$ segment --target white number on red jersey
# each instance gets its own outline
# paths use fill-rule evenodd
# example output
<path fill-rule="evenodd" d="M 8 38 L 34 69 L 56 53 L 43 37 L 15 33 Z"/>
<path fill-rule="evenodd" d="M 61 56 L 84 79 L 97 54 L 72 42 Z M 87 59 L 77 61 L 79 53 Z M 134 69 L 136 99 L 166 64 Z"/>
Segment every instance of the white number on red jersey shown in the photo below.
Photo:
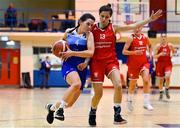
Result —
<path fill-rule="evenodd" d="M 100 39 L 105 39 L 105 34 L 100 34 Z"/>

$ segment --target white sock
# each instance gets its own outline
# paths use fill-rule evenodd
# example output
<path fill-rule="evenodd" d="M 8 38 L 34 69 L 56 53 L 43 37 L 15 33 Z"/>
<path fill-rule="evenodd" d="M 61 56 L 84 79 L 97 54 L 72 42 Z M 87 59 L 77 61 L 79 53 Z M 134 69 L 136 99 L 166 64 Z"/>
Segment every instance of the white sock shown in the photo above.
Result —
<path fill-rule="evenodd" d="M 95 110 L 93 109 L 97 110 L 97 107 L 95 107 L 91 106 L 92 109 Z"/>
<path fill-rule="evenodd" d="M 132 101 L 133 99 L 133 94 L 128 93 L 128 101 Z"/>
<path fill-rule="evenodd" d="M 162 90 L 158 90 L 161 92 L 163 92 L 163 88 Z"/>
<path fill-rule="evenodd" d="M 55 111 L 57 110 L 56 105 L 54 103 L 50 108 L 50 110 Z"/>
<path fill-rule="evenodd" d="M 144 104 L 150 104 L 150 94 L 149 93 L 145 93 L 144 96 Z"/>
<path fill-rule="evenodd" d="M 59 108 L 66 108 L 64 107 L 68 104 L 63 100 L 61 100 L 61 103 Z"/>
<path fill-rule="evenodd" d="M 115 108 L 116 107 L 120 107 L 121 105 L 121 103 L 114 103 Z"/>

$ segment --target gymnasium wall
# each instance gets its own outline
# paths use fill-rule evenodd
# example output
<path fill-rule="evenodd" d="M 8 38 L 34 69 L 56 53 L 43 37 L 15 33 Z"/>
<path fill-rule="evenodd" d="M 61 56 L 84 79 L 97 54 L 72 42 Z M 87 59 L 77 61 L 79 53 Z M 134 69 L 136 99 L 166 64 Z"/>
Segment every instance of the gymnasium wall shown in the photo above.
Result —
<path fill-rule="evenodd" d="M 33 54 L 33 47 L 36 46 L 47 46 L 47 47 L 51 46 L 52 42 L 53 42 L 61 38 L 63 34 L 64 33 L 2 33 L 6 35 L 7 35 L 13 40 L 17 40 L 21 42 L 21 68 L 20 66 L 21 73 L 24 72 L 30 72 L 31 77 L 31 81 L 33 81 L 33 70 L 35 69 L 34 64 L 37 59 Z M 171 86 L 175 87 L 179 87 L 180 85 L 180 83 L 178 75 L 180 71 L 180 65 L 174 65 L 172 75 L 171 82 Z M 180 36 L 176 35 L 169 35 L 167 40 L 175 45 L 179 45 L 180 47 Z M 153 45 L 153 48 L 160 40 L 160 35 L 158 35 L 157 38 L 150 38 L 150 40 Z M 121 67 L 121 73 L 124 74 L 125 77 L 126 75 L 127 68 L 126 65 L 122 64 Z M 106 78 L 105 81 L 104 86 L 108 86 L 112 87 L 112 84 L 110 80 Z M 127 36 L 123 36 L 120 41 L 119 39 L 118 42 L 124 42 L 127 40 Z M 138 82 L 139 85 L 142 85 L 142 81 L 141 78 Z M 119 51 L 119 54 L 121 54 L 121 51 Z M 2 34 L 1 32 L 0 34 Z"/>
<path fill-rule="evenodd" d="M 78 19 L 83 13 L 89 12 L 93 14 L 96 18 L 97 22 L 99 19 L 98 9 L 103 5 L 104 5 L 108 3 L 108 0 L 97 0 L 99 1 L 95 0 L 76 0 L 75 4 L 76 14 L 75 14 Z"/>
<path fill-rule="evenodd" d="M 33 81 L 33 70 L 34 68 L 33 63 L 34 65 L 33 51 L 32 47 L 35 46 L 49 46 L 55 41 L 59 39 L 62 35 L 62 33 L 0 33 L 1 34 L 7 35 L 13 40 L 17 40 L 21 42 L 21 72 L 30 72 L 31 77 L 31 81 Z M 89 12 L 93 13 L 98 21 L 99 20 L 98 11 L 99 7 L 103 5 L 108 3 L 109 0 L 98 0 L 100 1 L 94 0 L 90 0 L 92 1 L 86 0 L 76 0 L 75 6 L 76 12 L 76 17 L 79 18 L 82 13 Z M 72 5 L 66 4 L 68 3 L 72 0 L 67 0 L 67 3 L 64 0 L 62 4 L 56 3 L 55 5 L 51 5 L 47 0 L 37 0 L 39 1 L 33 0 L 29 1 L 19 0 L 12 0 L 10 1 L 14 3 L 18 3 L 17 1 L 23 2 L 27 2 L 22 5 L 15 4 L 15 7 L 21 7 L 26 8 L 27 6 L 32 7 L 39 7 L 38 3 L 44 6 L 39 9 L 44 9 L 49 8 L 58 9 L 62 7 L 65 9 L 68 8 L 72 8 Z M 172 86 L 179 86 L 180 84 L 179 78 L 177 74 L 180 72 L 180 65 L 175 65 L 173 68 L 172 78 L 171 83 Z M 180 37 L 177 33 L 177 35 L 168 36 L 168 40 L 174 44 L 176 45 L 180 45 Z M 175 0 L 167 0 L 167 10 L 170 11 L 175 11 L 174 6 L 175 8 Z M 170 20 L 180 20 L 180 16 L 173 13 L 169 14 L 168 12 L 167 19 Z M 176 28 L 180 30 L 179 26 L 179 22 L 177 25 L 175 21 L 175 23 L 167 24 L 167 28 L 171 30 L 172 29 L 176 29 Z M 0 8 L 6 8 L 10 0 L 1 0 Z M 156 38 L 151 38 L 150 41 L 152 42 L 153 46 L 158 42 L 160 41 L 159 36 Z M 127 39 L 127 34 L 122 33 L 122 38 L 117 42 L 125 42 Z M 127 66 L 123 65 L 122 64 L 122 68 L 121 72 L 125 75 L 126 75 Z M 106 77 L 104 86 L 112 86 L 112 84 Z M 62 2 L 62 0 L 58 1 L 59 0 L 55 0 L 51 3 L 54 4 L 56 2 Z M 29 16 L 35 16 L 37 15 L 33 13 L 26 15 Z M 140 80 L 138 85 L 142 85 L 142 81 Z M 150 0 L 143 0 L 144 2 L 148 2 Z M 39 17 L 41 15 L 37 14 L 38 18 Z M 1 14 L 0 14 L 1 17 L 3 15 Z"/>
<path fill-rule="evenodd" d="M 10 33 L 1 33 L 0 31 L 0 35 L 5 35 L 9 36 L 10 40 L 13 40 L 20 41 L 21 45 L 20 50 L 20 71 L 21 73 L 26 72 L 30 72 L 31 79 L 31 83 L 33 83 L 33 70 L 37 68 L 33 67 L 37 60 L 35 56 L 33 54 L 33 47 L 41 47 L 39 46 L 46 47 L 50 47 L 54 41 L 56 41 L 60 39 L 61 36 L 62 38 L 62 33 Z M 21 78 L 22 81 L 22 76 L 20 76 Z"/>
<path fill-rule="evenodd" d="M 98 14 L 98 10 L 100 6 L 105 5 L 110 1 L 108 0 L 103 0 L 99 1 L 95 0 L 88 1 L 90 0 L 76 0 L 75 6 L 76 12 L 76 16 L 77 18 L 80 17 L 81 14 L 85 12 L 91 12 L 95 15 L 97 22 L 99 19 Z M 167 0 L 167 11 L 165 12 L 164 13 L 168 12 L 167 13 L 167 21 L 164 22 L 167 22 L 167 31 L 175 33 L 179 33 L 180 27 L 180 23 L 179 25 L 180 19 L 180 11 L 179 14 L 176 14 L 175 12 L 176 0 Z M 140 0 L 143 2 L 151 2 L 151 0 Z M 139 0 L 129 0 L 132 1 L 136 2 Z M 121 1 L 123 2 L 123 0 L 118 0 Z M 114 13 L 116 13 L 115 11 Z M 161 22 L 163 22 L 162 20 Z M 94 4 L 95 3 L 97 4 Z M 91 8 L 88 8 L 89 7 Z"/>
<path fill-rule="evenodd" d="M 106 4 L 111 3 L 111 0 L 97 0 L 99 1 L 95 0 L 76 0 L 75 5 L 76 12 L 75 14 L 77 18 L 78 18 L 83 14 L 81 13 L 90 12 L 95 16 L 97 21 L 99 21 L 99 8 L 104 5 L 108 5 Z M 140 0 L 143 2 L 147 2 L 150 0 Z M 139 0 L 130 0 L 135 2 Z M 122 0 L 118 0 L 123 2 L 125 1 Z M 113 12 L 116 13 L 117 9 L 116 11 Z"/>

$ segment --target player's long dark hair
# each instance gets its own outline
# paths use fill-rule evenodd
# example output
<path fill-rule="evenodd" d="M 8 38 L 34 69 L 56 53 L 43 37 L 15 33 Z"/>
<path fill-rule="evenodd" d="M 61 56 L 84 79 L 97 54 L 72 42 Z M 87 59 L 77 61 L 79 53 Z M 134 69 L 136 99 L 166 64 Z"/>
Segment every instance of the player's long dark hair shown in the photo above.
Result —
<path fill-rule="evenodd" d="M 80 26 L 80 22 L 79 24 L 80 21 L 83 22 L 87 20 L 88 19 L 93 19 L 91 20 L 95 21 L 95 17 L 91 14 L 90 13 L 86 13 L 84 14 L 80 17 L 78 21 L 78 25 L 68 32 L 69 33 L 71 33 L 72 32 Z"/>
<path fill-rule="evenodd" d="M 103 11 L 109 11 L 111 17 L 113 13 L 112 7 L 111 9 L 111 4 L 107 3 L 109 4 L 101 6 L 99 10 L 99 14 Z"/>

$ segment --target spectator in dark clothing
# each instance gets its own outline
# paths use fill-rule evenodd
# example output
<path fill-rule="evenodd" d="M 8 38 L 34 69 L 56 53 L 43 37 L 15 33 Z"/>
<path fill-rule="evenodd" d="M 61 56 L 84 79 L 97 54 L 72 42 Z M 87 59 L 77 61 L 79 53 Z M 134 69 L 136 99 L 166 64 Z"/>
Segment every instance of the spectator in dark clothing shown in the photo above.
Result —
<path fill-rule="evenodd" d="M 8 9 L 6 10 L 5 17 L 5 26 L 10 27 L 16 27 L 17 25 L 17 11 L 14 7 L 13 3 L 10 3 Z"/>
<path fill-rule="evenodd" d="M 40 19 L 32 19 L 30 23 L 28 23 L 28 27 L 30 32 L 44 32 L 48 27 L 47 28 L 47 23 L 44 21 Z"/>
<path fill-rule="evenodd" d="M 49 88 L 48 83 L 49 77 L 51 66 L 50 60 L 49 59 L 49 55 L 48 57 L 47 55 L 45 60 L 41 62 L 40 75 L 41 73 L 41 84 L 40 88 L 43 89 L 44 87 L 48 89 Z"/>

